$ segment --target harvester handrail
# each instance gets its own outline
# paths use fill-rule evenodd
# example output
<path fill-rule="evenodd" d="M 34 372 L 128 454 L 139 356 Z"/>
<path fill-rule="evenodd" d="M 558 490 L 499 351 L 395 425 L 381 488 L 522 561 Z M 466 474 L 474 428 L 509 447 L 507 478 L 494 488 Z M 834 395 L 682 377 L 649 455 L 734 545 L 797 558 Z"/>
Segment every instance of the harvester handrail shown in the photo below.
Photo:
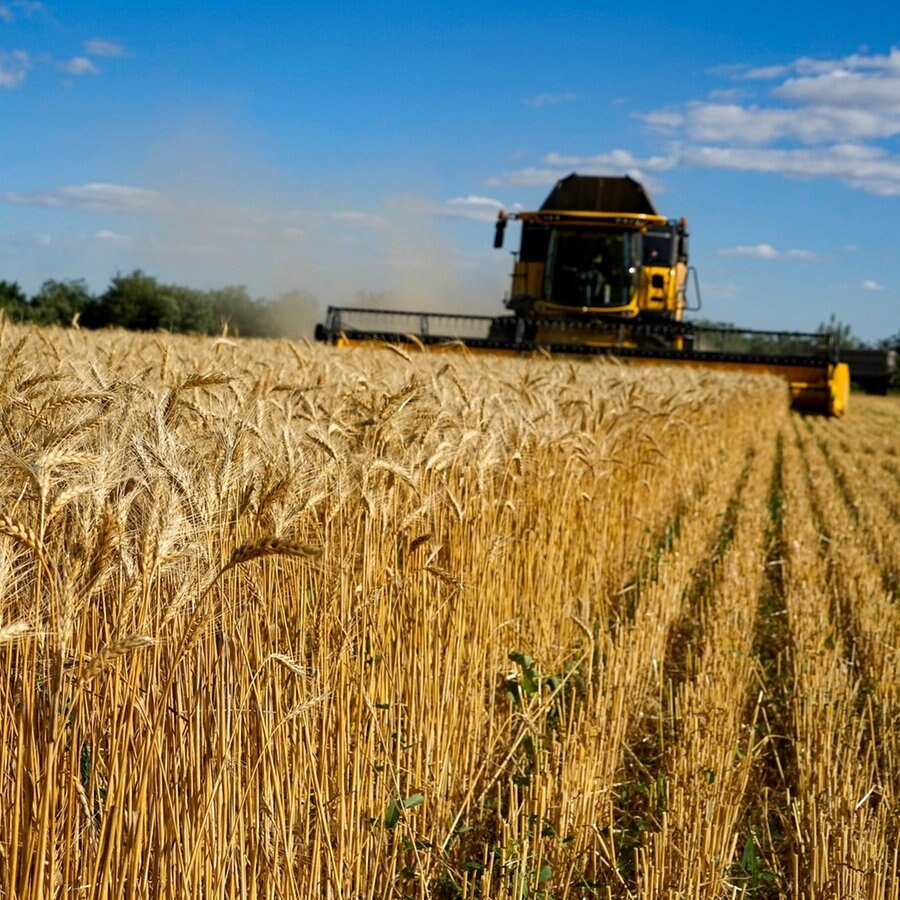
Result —
<path fill-rule="evenodd" d="M 649 332 L 666 333 L 684 332 L 698 334 L 743 335 L 766 337 L 779 337 L 795 339 L 813 339 L 830 348 L 835 344 L 834 335 L 829 332 L 811 332 L 780 330 L 748 329 L 732 326 L 698 326 L 688 322 L 661 322 L 657 323 L 642 323 L 641 328 Z M 442 320 L 494 321 L 497 317 L 482 314 L 454 313 L 345 306 L 328 306 L 327 311 L 328 318 L 342 313 L 387 316 L 401 316 L 411 318 L 427 318 Z M 623 324 L 618 320 L 570 320 L 549 316 L 526 317 L 536 324 L 551 324 L 555 327 L 583 328 L 587 325 L 599 331 L 615 330 Z"/>
<path fill-rule="evenodd" d="M 433 312 L 424 312 L 416 310 L 402 310 L 348 306 L 329 306 L 326 313 L 330 316 L 334 313 L 343 313 L 383 315 L 436 318 L 434 319 L 454 320 L 463 319 L 485 321 L 493 321 L 495 316 L 477 314 Z"/>

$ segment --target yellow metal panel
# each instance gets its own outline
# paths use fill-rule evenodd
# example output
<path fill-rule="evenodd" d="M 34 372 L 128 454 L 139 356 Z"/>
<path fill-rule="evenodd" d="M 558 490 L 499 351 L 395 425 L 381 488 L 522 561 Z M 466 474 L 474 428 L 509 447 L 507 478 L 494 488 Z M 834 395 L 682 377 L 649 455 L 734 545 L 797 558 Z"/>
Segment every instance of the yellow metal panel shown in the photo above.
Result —
<path fill-rule="evenodd" d="M 622 363 L 632 363 L 641 365 L 686 366 L 724 371 L 746 372 L 752 374 L 772 374 L 783 378 L 789 385 L 793 408 L 830 416 L 842 416 L 847 409 L 850 383 L 848 366 L 842 363 L 834 365 L 813 363 L 806 365 L 755 362 L 751 360 L 714 361 L 675 357 L 660 359 L 631 356 L 621 357 L 609 355 Z M 460 341 L 439 345 L 429 345 L 428 352 L 456 352 L 487 353 L 497 356 L 547 355 L 538 350 L 524 353 L 513 348 L 494 349 L 470 348 Z M 382 343 L 365 340 L 355 340 L 344 335 L 335 344 L 341 347 L 366 346 L 386 346 Z M 421 349 L 415 343 L 403 343 L 405 350 Z"/>
<path fill-rule="evenodd" d="M 538 298 L 543 296 L 543 280 L 545 266 L 543 262 L 519 262 L 515 264 L 513 280 L 513 289 L 514 295 L 525 295 Z"/>
<path fill-rule="evenodd" d="M 668 225 L 668 220 L 665 216 L 646 214 L 605 212 L 601 211 L 541 210 L 542 211 L 516 213 L 515 218 L 522 221 L 558 226 L 568 224 L 590 224 L 599 225 L 608 224 L 629 229 L 642 231 L 653 225 Z"/>

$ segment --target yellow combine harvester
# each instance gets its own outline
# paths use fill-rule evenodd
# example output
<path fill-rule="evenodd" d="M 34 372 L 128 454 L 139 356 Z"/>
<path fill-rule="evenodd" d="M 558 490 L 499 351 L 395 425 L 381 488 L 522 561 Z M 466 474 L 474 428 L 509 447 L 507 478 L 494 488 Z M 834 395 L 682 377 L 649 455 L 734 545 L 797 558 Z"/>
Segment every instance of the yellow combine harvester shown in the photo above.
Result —
<path fill-rule="evenodd" d="M 850 384 L 848 366 L 838 360 L 838 348 L 829 334 L 755 331 L 698 327 L 684 320 L 685 311 L 699 308 L 699 288 L 695 271 L 688 263 L 687 221 L 661 217 L 641 185 L 629 177 L 617 178 L 571 175 L 559 181 L 538 211 L 498 215 L 494 245 L 501 248 L 509 220 L 522 222 L 521 239 L 506 305 L 512 314 L 496 317 L 329 307 L 325 324 L 317 326 L 315 338 L 344 347 L 371 341 L 438 347 L 462 346 L 486 352 L 523 354 L 536 351 L 570 355 L 611 355 L 623 361 L 685 365 L 775 374 L 787 379 L 795 408 L 840 416 L 846 408 Z M 687 289 L 692 280 L 698 304 L 688 307 Z"/>

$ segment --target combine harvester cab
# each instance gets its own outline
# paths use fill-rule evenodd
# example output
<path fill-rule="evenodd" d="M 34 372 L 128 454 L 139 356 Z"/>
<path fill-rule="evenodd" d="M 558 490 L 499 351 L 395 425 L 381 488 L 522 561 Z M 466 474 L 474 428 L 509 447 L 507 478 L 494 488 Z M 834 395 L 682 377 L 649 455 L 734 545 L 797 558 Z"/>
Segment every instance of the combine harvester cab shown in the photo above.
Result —
<path fill-rule="evenodd" d="M 609 355 L 625 362 L 695 366 L 778 375 L 788 382 L 794 408 L 829 415 L 842 415 L 848 404 L 850 375 L 829 335 L 702 328 L 684 320 L 684 312 L 699 309 L 699 282 L 688 258 L 688 233 L 686 219 L 671 220 L 659 214 L 642 186 L 632 179 L 571 175 L 559 181 L 537 212 L 499 213 L 494 237 L 494 248 L 502 248 L 509 221 L 521 221 L 521 235 L 505 305 L 511 314 L 495 317 L 330 307 L 325 323 L 316 327 L 316 339 L 343 347 L 369 342 L 516 354 L 537 352 L 578 356 Z M 687 304 L 687 290 L 693 276 L 697 305 Z"/>
<path fill-rule="evenodd" d="M 600 321 L 641 324 L 681 322 L 686 308 L 686 286 L 689 273 L 687 220 L 671 220 L 659 214 L 643 187 L 631 178 L 601 178 L 573 174 L 559 181 L 538 211 L 498 215 L 493 246 L 502 247 L 507 223 L 513 219 L 522 222 L 521 237 L 512 275 L 511 291 L 505 305 L 518 316 L 544 320 L 558 319 L 569 326 L 568 335 L 577 335 L 577 325 Z M 595 338 L 588 329 L 586 339 Z"/>

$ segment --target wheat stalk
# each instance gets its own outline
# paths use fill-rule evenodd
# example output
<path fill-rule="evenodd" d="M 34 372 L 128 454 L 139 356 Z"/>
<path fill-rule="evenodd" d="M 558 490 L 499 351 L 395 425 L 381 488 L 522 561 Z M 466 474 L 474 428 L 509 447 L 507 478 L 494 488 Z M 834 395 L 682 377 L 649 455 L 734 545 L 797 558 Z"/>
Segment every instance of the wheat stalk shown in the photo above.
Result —
<path fill-rule="evenodd" d="M 313 559 L 321 556 L 323 552 L 322 547 L 276 536 L 267 536 L 247 543 L 235 548 L 225 568 L 226 570 L 253 560 L 270 556 L 283 556 L 301 559 Z"/>
<path fill-rule="evenodd" d="M 41 563 L 45 563 L 44 548 L 36 532 L 31 528 L 13 519 L 4 513 L 0 513 L 0 534 L 4 534 L 31 550 Z"/>

